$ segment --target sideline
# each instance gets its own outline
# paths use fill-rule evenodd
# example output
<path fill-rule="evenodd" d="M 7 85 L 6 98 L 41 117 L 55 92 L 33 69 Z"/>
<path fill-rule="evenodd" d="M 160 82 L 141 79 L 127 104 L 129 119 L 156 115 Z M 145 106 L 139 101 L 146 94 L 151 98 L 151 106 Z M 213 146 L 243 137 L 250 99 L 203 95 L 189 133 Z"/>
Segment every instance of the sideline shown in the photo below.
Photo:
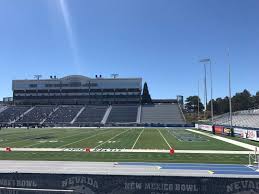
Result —
<path fill-rule="evenodd" d="M 85 148 L 11 148 L 12 153 L 13 152 L 85 152 L 86 154 L 90 151 L 86 151 Z M 106 148 L 108 149 L 98 148 L 93 148 L 89 150 L 91 151 L 90 152 L 107 152 L 128 153 L 160 153 L 169 154 L 170 150 L 169 149 L 165 150 L 153 149 L 112 149 Z M 240 155 L 247 155 L 252 152 L 250 151 L 235 151 L 207 150 L 175 150 L 175 153 L 184 154 L 215 154 Z M 0 152 L 5 152 L 7 148 L 0 148 Z"/>
<path fill-rule="evenodd" d="M 219 140 L 235 145 L 240 147 L 245 148 L 252 151 L 258 150 L 259 147 L 252 145 L 241 142 L 234 140 L 219 136 L 213 134 L 209 134 L 204 132 L 191 129 L 185 129 L 188 131 L 204 135 L 205 136 L 206 136 Z"/>

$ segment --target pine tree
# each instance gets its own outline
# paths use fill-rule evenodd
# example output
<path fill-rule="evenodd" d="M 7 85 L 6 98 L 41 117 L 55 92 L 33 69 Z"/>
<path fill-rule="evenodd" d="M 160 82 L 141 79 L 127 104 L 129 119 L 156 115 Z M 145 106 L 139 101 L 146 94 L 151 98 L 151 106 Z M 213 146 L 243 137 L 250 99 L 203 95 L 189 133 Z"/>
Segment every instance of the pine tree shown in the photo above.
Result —
<path fill-rule="evenodd" d="M 152 104 L 152 100 L 150 95 L 149 92 L 148 87 L 146 82 L 145 81 L 142 95 L 142 104 Z"/>

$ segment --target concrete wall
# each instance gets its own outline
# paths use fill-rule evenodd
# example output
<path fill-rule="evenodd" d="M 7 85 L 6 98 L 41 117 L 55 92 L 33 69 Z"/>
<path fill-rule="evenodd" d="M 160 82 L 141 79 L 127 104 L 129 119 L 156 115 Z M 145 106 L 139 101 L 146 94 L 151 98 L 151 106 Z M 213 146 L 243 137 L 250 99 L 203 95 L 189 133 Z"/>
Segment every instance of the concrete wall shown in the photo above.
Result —
<path fill-rule="evenodd" d="M 174 193 L 178 194 L 183 193 L 207 193 L 211 194 L 238 193 L 259 193 L 259 179 L 237 178 L 229 178 L 183 177 L 144 176 L 126 176 L 104 175 L 90 175 L 68 174 L 36 174 L 2 173 L 0 176 L 0 187 L 17 187 L 21 188 L 50 189 L 75 190 L 74 193 L 83 194 L 105 193 L 114 194 L 143 194 L 147 193 L 152 194 L 165 194 Z M 13 191 L 14 190 L 9 191 L 0 189 L 0 193 L 18 194 L 33 193 L 47 193 L 45 192 Z M 63 191 L 58 193 L 64 193 Z"/>

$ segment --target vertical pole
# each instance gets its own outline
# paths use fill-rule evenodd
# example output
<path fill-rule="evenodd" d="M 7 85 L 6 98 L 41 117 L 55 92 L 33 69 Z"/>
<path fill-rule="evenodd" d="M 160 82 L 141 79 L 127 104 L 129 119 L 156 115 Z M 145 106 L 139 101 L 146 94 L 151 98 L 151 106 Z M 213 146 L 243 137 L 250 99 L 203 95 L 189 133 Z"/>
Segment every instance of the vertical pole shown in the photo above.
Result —
<path fill-rule="evenodd" d="M 230 118 L 230 123 L 231 129 L 233 127 L 232 114 L 232 101 L 231 86 L 231 66 L 229 62 L 229 104 Z M 229 54 L 228 55 L 229 57 Z"/>
<path fill-rule="evenodd" d="M 200 101 L 199 96 L 200 96 L 199 92 L 200 94 L 199 89 L 199 79 L 198 82 L 198 121 L 200 117 L 200 104 L 199 106 Z"/>
<path fill-rule="evenodd" d="M 251 166 L 251 156 L 249 152 L 249 166 Z"/>
<path fill-rule="evenodd" d="M 255 153 L 254 151 L 255 159 L 254 163 L 257 163 L 258 161 L 258 159 L 256 153 L 256 147 L 255 149 Z M 258 163 L 258 165 L 259 165 L 259 164 Z"/>
<path fill-rule="evenodd" d="M 204 116 L 204 120 L 206 118 L 207 104 L 207 78 L 206 71 L 207 73 L 206 69 L 206 65 L 204 62 L 204 74 L 205 72 L 204 77 L 204 88 L 205 102 L 205 107 Z"/>
<path fill-rule="evenodd" d="M 211 88 L 211 112 L 212 124 L 214 124 L 214 118 L 213 103 L 213 87 L 212 74 L 212 70 L 211 59 L 210 61 L 210 74 Z"/>

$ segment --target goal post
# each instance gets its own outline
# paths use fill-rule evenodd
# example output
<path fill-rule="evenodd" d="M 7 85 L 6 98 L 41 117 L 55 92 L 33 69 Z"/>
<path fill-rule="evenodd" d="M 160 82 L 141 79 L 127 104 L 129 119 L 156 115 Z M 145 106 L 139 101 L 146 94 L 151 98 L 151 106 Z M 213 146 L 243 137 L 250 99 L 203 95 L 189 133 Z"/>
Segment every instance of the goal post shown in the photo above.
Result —
<path fill-rule="evenodd" d="M 249 154 L 249 162 L 248 166 L 251 167 L 256 167 L 259 171 L 259 156 L 257 154 L 257 148 L 256 146 L 254 152 L 250 153 Z"/>

